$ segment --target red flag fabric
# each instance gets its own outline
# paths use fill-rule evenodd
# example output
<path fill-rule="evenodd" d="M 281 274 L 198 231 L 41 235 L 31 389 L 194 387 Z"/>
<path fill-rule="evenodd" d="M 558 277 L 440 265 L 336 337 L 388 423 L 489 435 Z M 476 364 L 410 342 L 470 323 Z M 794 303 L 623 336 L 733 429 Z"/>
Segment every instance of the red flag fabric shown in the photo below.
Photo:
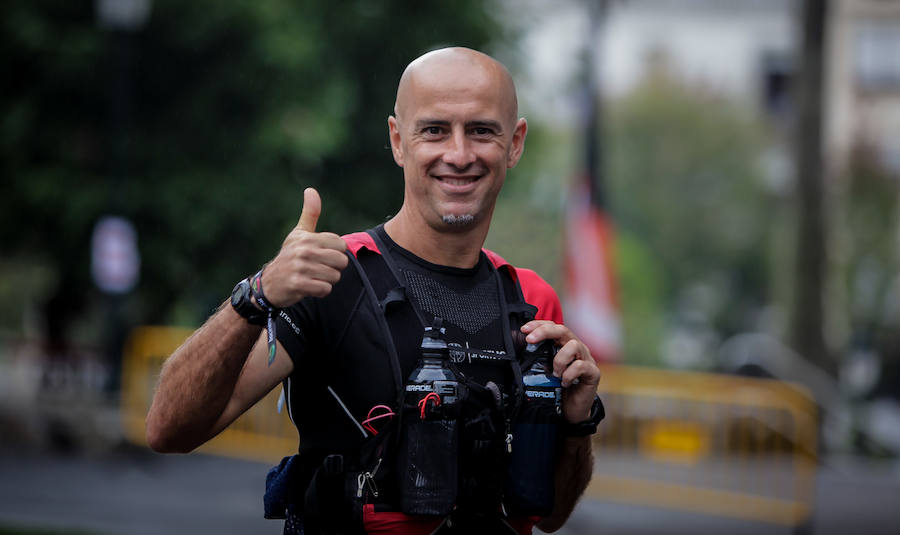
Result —
<path fill-rule="evenodd" d="M 566 324 L 589 348 L 595 360 L 599 362 L 612 362 L 620 360 L 621 346 L 621 330 L 616 289 L 610 252 L 612 245 L 612 225 L 606 216 L 591 200 L 590 190 L 586 178 L 581 178 L 571 187 L 567 210 L 565 259 L 566 291 L 564 302 Z"/>

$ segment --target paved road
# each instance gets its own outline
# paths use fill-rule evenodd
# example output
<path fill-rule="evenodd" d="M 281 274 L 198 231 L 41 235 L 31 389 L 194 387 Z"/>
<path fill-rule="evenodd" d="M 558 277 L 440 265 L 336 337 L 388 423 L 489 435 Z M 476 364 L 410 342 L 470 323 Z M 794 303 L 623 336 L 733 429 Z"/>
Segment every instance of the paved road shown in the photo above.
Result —
<path fill-rule="evenodd" d="M 104 534 L 145 535 L 167 533 L 218 534 L 281 534 L 281 523 L 262 519 L 262 497 L 266 467 L 255 463 L 199 455 L 181 456 L 159 456 L 146 452 L 130 452 L 97 458 L 74 456 L 40 456 L 24 454 L 6 454 L 0 458 L 0 524 L 63 528 L 78 528 Z"/>
<path fill-rule="evenodd" d="M 161 456 L 137 449 L 102 455 L 41 455 L 7 451 L 0 453 L 0 524 L 83 529 L 110 535 L 144 535 L 164 533 L 219 534 L 280 534 L 281 522 L 262 519 L 261 502 L 266 465 L 201 455 Z M 900 525 L 900 473 L 895 464 L 875 466 L 835 460 L 819 474 L 814 534 L 820 535 L 876 535 L 897 533 Z M 565 535 L 604 533 L 631 535 L 664 533 L 668 535 L 722 533 L 735 534 L 789 534 L 786 528 L 710 516 L 586 500 L 581 503 L 567 526 L 559 532 Z"/>

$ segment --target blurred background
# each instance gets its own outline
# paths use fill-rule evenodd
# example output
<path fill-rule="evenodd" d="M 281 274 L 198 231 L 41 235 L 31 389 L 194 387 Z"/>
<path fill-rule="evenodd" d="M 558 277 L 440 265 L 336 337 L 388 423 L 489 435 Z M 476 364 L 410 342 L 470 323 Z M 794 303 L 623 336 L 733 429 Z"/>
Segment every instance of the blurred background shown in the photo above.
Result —
<path fill-rule="evenodd" d="M 227 442 L 203 454 L 166 458 L 147 452 L 140 431 L 160 362 L 183 337 L 227 298 L 233 285 L 272 257 L 299 217 L 304 187 L 315 186 L 324 198 L 319 228 L 343 234 L 378 224 L 396 212 L 402 200 L 402 176 L 390 157 L 386 125 L 400 73 L 408 62 L 432 48 L 459 44 L 489 52 L 507 65 L 518 83 L 521 113 L 530 123 L 524 159 L 508 176 L 486 244 L 515 264 L 535 268 L 562 295 L 568 322 L 604 363 L 603 394 L 610 414 L 595 442 L 598 461 L 593 484 L 566 529 L 568 533 L 748 532 L 890 533 L 900 516 L 900 223 L 900 2 L 889 0 L 457 0 L 453 2 L 268 0 L 249 2 L 146 0 L 37 0 L 4 3 L 0 49 L 2 74 L 0 237 L 0 407 L 0 533 L 280 532 L 278 522 L 262 520 L 261 497 L 266 465 L 291 453 L 295 440 L 270 404 L 266 407 L 257 442 Z"/>

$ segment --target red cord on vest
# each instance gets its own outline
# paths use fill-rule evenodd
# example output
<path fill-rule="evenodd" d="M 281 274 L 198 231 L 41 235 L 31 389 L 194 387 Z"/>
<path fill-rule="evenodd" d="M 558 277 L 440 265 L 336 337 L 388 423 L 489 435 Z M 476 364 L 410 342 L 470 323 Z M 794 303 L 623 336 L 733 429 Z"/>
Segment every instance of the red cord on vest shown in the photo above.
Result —
<path fill-rule="evenodd" d="M 420 410 L 420 419 L 425 419 L 425 413 L 428 401 L 431 400 L 435 408 L 441 404 L 441 399 L 439 395 L 435 392 L 431 392 L 418 402 L 418 406 Z"/>
<path fill-rule="evenodd" d="M 373 436 L 377 435 L 379 431 L 370 424 L 374 421 L 385 418 L 392 418 L 395 414 L 393 410 L 389 406 L 383 405 L 376 405 L 371 408 L 368 413 L 366 419 L 362 421 L 361 425 L 373 434 Z M 373 412 L 377 410 L 382 410 L 386 412 L 373 416 Z"/>

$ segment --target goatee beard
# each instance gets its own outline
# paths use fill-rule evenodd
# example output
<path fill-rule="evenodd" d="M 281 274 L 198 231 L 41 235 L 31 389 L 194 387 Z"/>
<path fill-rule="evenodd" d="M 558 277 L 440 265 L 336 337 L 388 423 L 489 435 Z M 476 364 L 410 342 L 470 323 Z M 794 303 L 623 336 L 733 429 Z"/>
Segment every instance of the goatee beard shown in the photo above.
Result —
<path fill-rule="evenodd" d="M 468 214 L 456 215 L 449 214 L 442 216 L 443 222 L 449 226 L 460 227 L 466 226 L 470 224 L 474 221 L 474 217 L 472 214 Z"/>

